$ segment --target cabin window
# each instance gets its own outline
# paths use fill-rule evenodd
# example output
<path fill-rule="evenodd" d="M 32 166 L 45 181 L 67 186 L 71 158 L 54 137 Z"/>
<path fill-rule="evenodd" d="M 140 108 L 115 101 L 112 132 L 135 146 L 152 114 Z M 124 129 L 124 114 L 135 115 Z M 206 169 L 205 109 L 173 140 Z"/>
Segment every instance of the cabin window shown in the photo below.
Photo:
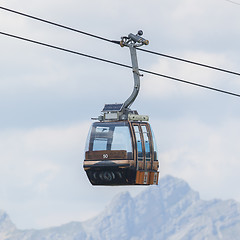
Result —
<path fill-rule="evenodd" d="M 136 138 L 137 146 L 138 156 L 138 160 L 142 161 L 143 159 L 143 153 L 142 142 L 140 134 L 139 127 L 136 125 L 134 125 L 134 130 Z"/>
<path fill-rule="evenodd" d="M 132 152 L 132 143 L 131 136 L 128 123 L 124 122 L 121 122 L 117 123 L 93 123 L 92 127 L 88 142 L 89 142 L 87 151 L 92 151 L 111 150 L 125 150 L 129 153 L 130 152 Z"/>
<path fill-rule="evenodd" d="M 154 132 L 153 132 L 151 128 L 152 135 L 153 142 L 154 154 L 154 161 L 158 161 L 157 148 L 156 140 L 155 139 Z M 151 127 L 150 125 L 150 129 Z"/>
<path fill-rule="evenodd" d="M 145 150 L 146 157 L 146 161 L 150 161 L 151 160 L 150 155 L 150 148 L 149 135 L 149 131 L 148 133 L 146 125 L 142 125 L 141 128 L 142 126 L 142 131 L 144 140 Z"/>
<path fill-rule="evenodd" d="M 111 150 L 126 150 L 128 152 L 132 152 L 132 148 L 131 137 L 130 132 L 128 127 L 124 126 L 116 126 L 113 133 L 113 142 L 112 140 Z"/>

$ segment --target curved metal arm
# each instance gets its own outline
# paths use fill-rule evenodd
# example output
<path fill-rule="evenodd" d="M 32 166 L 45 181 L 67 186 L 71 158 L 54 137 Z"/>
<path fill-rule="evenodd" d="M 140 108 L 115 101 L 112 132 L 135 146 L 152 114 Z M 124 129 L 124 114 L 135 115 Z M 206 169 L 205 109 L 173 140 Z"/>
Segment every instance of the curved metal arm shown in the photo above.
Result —
<path fill-rule="evenodd" d="M 122 37 L 120 43 L 120 44 L 123 48 L 125 46 L 129 47 L 131 56 L 132 66 L 134 78 L 134 88 L 132 93 L 130 97 L 124 102 L 123 109 L 125 109 L 125 110 L 133 103 L 137 96 L 139 92 L 140 88 L 140 76 L 141 76 L 139 72 L 137 57 L 136 48 L 141 46 L 144 45 L 148 45 L 149 43 L 150 42 L 142 37 L 143 33 L 140 29 L 136 35 L 135 35 L 131 33 L 127 36 L 129 37 Z"/>
<path fill-rule="evenodd" d="M 129 107 L 135 100 L 139 92 L 140 88 L 140 76 L 138 65 L 136 48 L 141 46 L 144 45 L 148 45 L 149 43 L 150 42 L 142 37 L 143 32 L 141 30 L 135 35 L 131 33 L 126 37 L 122 37 L 120 42 L 118 41 L 111 41 L 120 44 L 121 47 L 125 47 L 123 46 L 129 47 L 130 51 L 132 66 L 134 81 L 134 87 L 132 93 L 128 99 L 122 104 L 105 104 L 104 108 L 102 111 L 103 115 L 99 116 L 96 120 L 103 121 L 107 121 L 126 120 L 130 118 L 130 119 L 134 120 L 138 119 L 145 120 L 148 118 L 145 116 L 140 116 L 136 119 L 136 115 L 138 115 L 137 111 L 130 111 Z"/>
<path fill-rule="evenodd" d="M 139 92 L 140 88 L 140 76 L 138 66 L 137 56 L 136 49 L 133 45 L 130 45 L 128 46 L 130 50 L 132 64 L 134 80 L 134 88 L 132 93 L 128 99 L 124 102 L 123 108 L 125 109 L 127 108 L 133 103 L 137 96 Z"/>

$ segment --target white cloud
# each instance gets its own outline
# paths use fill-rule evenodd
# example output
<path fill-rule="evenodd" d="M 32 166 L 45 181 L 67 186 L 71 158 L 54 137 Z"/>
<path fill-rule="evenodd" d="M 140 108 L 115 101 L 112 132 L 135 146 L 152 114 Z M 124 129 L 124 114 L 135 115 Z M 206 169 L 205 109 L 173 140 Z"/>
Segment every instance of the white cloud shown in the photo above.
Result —
<path fill-rule="evenodd" d="M 204 199 L 221 198 L 234 198 L 240 201 L 239 197 L 240 192 L 236 188 L 234 182 L 239 182 L 240 180 L 238 172 L 240 165 L 238 157 L 240 154 L 240 150 L 238 144 L 239 124 L 239 119 L 233 119 L 229 121 L 216 123 L 216 125 L 209 126 L 209 125 L 198 120 L 190 119 L 178 119 L 178 121 L 159 121 L 158 124 L 161 130 L 158 130 L 159 157 L 161 164 L 161 171 L 162 175 L 171 174 L 182 178 L 188 181 L 193 188 L 199 191 Z"/>
<path fill-rule="evenodd" d="M 127 189 L 134 194 L 143 188 L 115 188 L 91 187 L 82 168 L 85 139 L 90 122 L 84 123 L 80 122 L 99 113 L 104 104 L 124 101 L 131 94 L 133 80 L 131 71 L 69 54 L 8 38 L 1 35 L 0 116 L 0 207 L 8 211 L 18 227 L 40 227 L 60 224 L 68 221 L 85 219 L 101 210 L 114 194 Z M 239 46 L 239 9 L 225 1 L 171 1 L 167 0 L 146 2 L 142 0 L 124 2 L 119 0 L 87 1 L 31 1 L 27 0 L 19 1 L 1 1 L 4 6 L 53 21 L 108 38 L 117 40 L 131 32 L 136 32 L 141 28 L 150 42 L 148 49 L 231 69 L 238 69 L 239 55 L 237 50 Z M 159 119 L 153 121 L 156 136 L 159 141 L 159 151 L 163 174 L 172 174 L 185 179 L 205 197 L 239 198 L 240 194 L 233 187 L 239 171 L 237 140 L 239 131 L 237 117 L 238 100 L 228 100 L 216 95 L 209 100 L 209 91 L 147 75 L 142 80 L 140 96 L 137 101 L 139 108 L 148 108 L 146 113 Z M 63 30 L 0 10 L 1 30 L 93 55 L 129 64 L 130 59 L 128 50 L 81 35 Z M 150 55 L 139 53 L 140 67 L 184 79 L 239 92 L 239 82 L 237 78 Z"/>
<path fill-rule="evenodd" d="M 85 142 L 90 125 L 90 121 L 70 126 L 40 127 L 35 129 L 19 130 L 18 129 L 2 131 L 0 142 L 1 149 L 0 154 L 0 195 L 1 193 L 0 204 L 1 208 L 7 211 L 19 228 L 38 227 L 47 227 L 65 223 L 73 220 L 77 221 L 89 219 L 104 208 L 104 207 L 116 193 L 128 189 L 134 194 L 140 191 L 142 188 L 135 188 L 121 187 L 117 189 L 109 187 L 94 187 L 89 183 L 82 166 L 84 158 L 84 152 Z M 98 200 L 96 203 L 96 196 L 98 196 Z"/>
<path fill-rule="evenodd" d="M 69 193 L 67 188 L 71 188 L 74 184 L 78 185 L 80 182 L 73 182 L 78 178 L 69 180 L 65 179 L 70 174 L 69 169 L 74 170 L 72 175 L 82 171 L 83 154 L 85 141 L 89 126 L 89 122 L 80 124 L 68 127 L 41 127 L 37 129 L 23 130 L 11 130 L 2 132 L 0 139 L 0 144 L 1 148 L 0 155 L 0 163 L 1 193 L 4 193 L 4 197 L 1 197 L 1 208 L 11 209 L 11 205 L 21 205 L 24 210 L 32 201 L 39 204 L 41 207 L 41 198 L 47 198 L 54 187 L 60 181 L 63 192 Z M 55 197 L 51 196 L 56 200 Z"/>

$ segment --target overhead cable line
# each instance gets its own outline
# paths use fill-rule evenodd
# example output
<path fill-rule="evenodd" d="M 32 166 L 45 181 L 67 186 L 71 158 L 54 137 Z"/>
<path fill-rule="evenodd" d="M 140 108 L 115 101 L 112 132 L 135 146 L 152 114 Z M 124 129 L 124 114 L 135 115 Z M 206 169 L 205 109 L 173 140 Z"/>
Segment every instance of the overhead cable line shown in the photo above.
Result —
<path fill-rule="evenodd" d="M 239 2 L 235 2 L 230 0 L 225 0 L 225 1 L 238 5 L 240 5 L 240 3 Z"/>
<path fill-rule="evenodd" d="M 89 36 L 95 38 L 112 43 L 117 44 L 119 44 L 119 41 L 116 41 L 112 40 L 93 34 L 83 31 L 70 27 L 60 24 L 47 20 L 37 17 L 27 14 L 17 11 L 7 8 L 0 6 L 0 9 L 7 11 L 26 17 L 39 21 L 56 26 L 62 28 L 72 31 Z M 160 56 L 167 58 L 173 59 L 179 61 L 186 62 L 184 63 L 192 64 L 203 67 L 223 72 L 230 74 L 234 74 L 235 75 L 240 76 L 240 73 L 233 71 L 228 70 L 205 64 L 177 57 L 169 55 L 143 49 L 137 48 L 137 50 Z"/>
<path fill-rule="evenodd" d="M 15 35 L 9 34 L 4 32 L 0 32 L 0 34 L 17 39 L 18 39 L 29 42 L 40 45 L 51 48 L 63 51 L 74 54 L 82 56 L 105 62 L 112 64 L 113 64 L 128 68 L 132 68 L 133 67 L 123 64 L 112 61 L 97 57 L 82 53 L 75 51 L 60 47 L 53 45 L 52 45 L 45 43 L 30 39 L 22 37 Z"/>
<path fill-rule="evenodd" d="M 26 17 L 39 21 L 56 26 L 62 28 L 72 31 L 82 34 L 99 39 L 105 41 L 114 43 L 113 42 L 113 41 L 106 38 L 89 33 L 70 27 L 60 24 L 47 20 L 37 17 L 27 14 L 17 11 L 7 8 L 0 6 L 0 9 L 14 13 Z"/>
<path fill-rule="evenodd" d="M 169 55 L 156 52 L 147 50 L 145 49 L 140 49 L 140 48 L 137 50 L 145 52 L 152 54 L 153 54 L 164 57 L 176 60 L 191 64 L 197 65 L 203 67 L 215 70 L 220 71 L 227 73 L 232 74 L 239 76 L 240 76 L 240 73 L 232 71 L 227 70 L 222 68 L 215 67 L 210 65 L 204 64 L 198 62 L 192 61 L 185 59 L 173 56 L 171 56 Z"/>
<path fill-rule="evenodd" d="M 132 66 L 120 63 L 113 61 L 82 53 L 64 48 L 37 41 L 30 39 L 7 33 L 3 32 L 0 32 L 0 34 L 13 38 L 29 42 L 47 47 L 74 54 L 100 61 L 116 65 L 127 68 L 132 69 Z M 235 93 L 216 88 L 211 87 L 206 85 L 203 85 L 198 83 L 192 82 L 177 78 L 165 75 L 151 71 L 143 69 L 138 69 L 142 72 L 153 75 L 161 77 L 191 85 L 203 88 L 210 90 L 215 91 L 226 94 L 231 95 L 236 97 L 240 97 L 240 94 Z"/>

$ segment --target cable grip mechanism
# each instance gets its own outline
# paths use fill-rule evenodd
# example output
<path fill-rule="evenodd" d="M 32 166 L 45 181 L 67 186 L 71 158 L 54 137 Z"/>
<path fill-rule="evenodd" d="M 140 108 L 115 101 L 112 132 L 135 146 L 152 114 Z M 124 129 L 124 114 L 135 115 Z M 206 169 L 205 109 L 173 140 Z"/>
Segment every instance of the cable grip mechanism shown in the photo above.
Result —
<path fill-rule="evenodd" d="M 137 34 L 133 34 L 131 33 L 127 36 L 125 36 L 121 37 L 120 46 L 122 47 L 131 45 L 135 47 L 139 47 L 143 45 L 147 45 L 149 44 L 149 40 L 146 39 L 142 37 L 143 33 L 142 29 L 141 31 L 140 29 Z"/>

